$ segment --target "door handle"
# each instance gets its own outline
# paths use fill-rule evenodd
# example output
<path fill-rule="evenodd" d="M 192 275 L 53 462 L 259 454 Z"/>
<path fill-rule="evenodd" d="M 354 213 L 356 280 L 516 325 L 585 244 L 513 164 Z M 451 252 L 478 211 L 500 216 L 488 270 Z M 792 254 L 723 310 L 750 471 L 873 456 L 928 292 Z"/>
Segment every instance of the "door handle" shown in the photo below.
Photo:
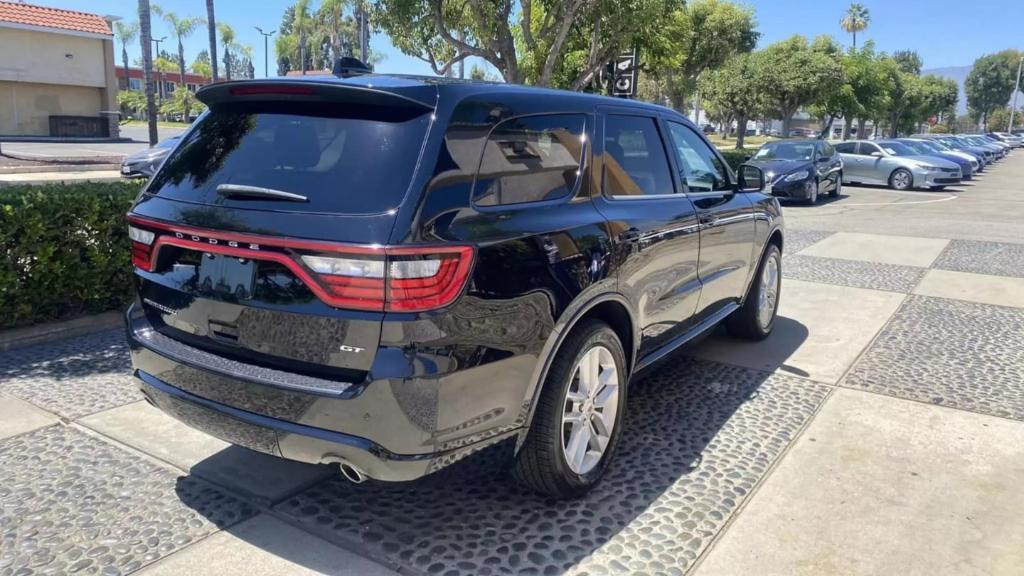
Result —
<path fill-rule="evenodd" d="M 699 219 L 700 223 L 709 226 L 714 226 L 718 221 L 720 217 L 716 214 L 702 214 Z"/>

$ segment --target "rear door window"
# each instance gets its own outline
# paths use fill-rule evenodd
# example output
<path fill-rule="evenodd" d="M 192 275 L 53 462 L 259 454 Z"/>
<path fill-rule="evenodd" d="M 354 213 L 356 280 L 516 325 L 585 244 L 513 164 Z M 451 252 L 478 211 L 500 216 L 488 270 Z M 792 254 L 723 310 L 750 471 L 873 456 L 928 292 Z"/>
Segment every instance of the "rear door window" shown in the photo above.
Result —
<path fill-rule="evenodd" d="M 395 207 L 402 201 L 409 186 L 429 124 L 429 114 L 331 103 L 306 103 L 262 102 L 225 104 L 213 108 L 185 138 L 148 185 L 148 193 L 176 200 L 243 208 L 346 214 L 362 214 L 382 212 Z M 290 201 L 234 197 L 217 192 L 222 184 L 257 187 L 304 196 L 307 201 Z"/>
<path fill-rule="evenodd" d="M 654 118 L 638 116 L 610 115 L 605 118 L 604 139 L 604 191 L 610 196 L 648 196 L 674 194 L 675 190 L 666 152 Z"/>

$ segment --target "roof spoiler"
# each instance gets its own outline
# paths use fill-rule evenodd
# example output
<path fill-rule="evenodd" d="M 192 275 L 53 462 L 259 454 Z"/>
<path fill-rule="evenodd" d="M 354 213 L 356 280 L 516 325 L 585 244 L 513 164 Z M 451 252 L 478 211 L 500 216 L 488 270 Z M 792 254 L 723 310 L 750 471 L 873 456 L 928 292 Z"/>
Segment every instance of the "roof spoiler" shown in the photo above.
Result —
<path fill-rule="evenodd" d="M 335 102 L 357 105 L 393 107 L 419 113 L 433 110 L 433 107 L 419 100 L 393 92 L 357 85 L 340 83 L 336 81 L 294 80 L 282 78 L 274 79 L 248 80 L 216 83 L 207 85 L 199 89 L 195 94 L 198 100 L 211 107 L 227 102 L 242 102 L 276 100 L 316 102 Z"/>

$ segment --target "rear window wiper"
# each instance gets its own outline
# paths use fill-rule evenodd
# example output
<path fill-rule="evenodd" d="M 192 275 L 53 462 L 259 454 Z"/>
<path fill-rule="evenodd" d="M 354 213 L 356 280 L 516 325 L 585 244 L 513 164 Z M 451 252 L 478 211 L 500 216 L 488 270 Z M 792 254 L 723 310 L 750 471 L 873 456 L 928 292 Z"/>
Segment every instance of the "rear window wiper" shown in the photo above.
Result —
<path fill-rule="evenodd" d="M 221 184 L 217 186 L 216 190 L 221 196 L 242 199 L 247 198 L 277 200 L 284 200 L 296 202 L 308 202 L 308 198 L 302 195 L 268 188 L 253 186 L 233 184 Z"/>

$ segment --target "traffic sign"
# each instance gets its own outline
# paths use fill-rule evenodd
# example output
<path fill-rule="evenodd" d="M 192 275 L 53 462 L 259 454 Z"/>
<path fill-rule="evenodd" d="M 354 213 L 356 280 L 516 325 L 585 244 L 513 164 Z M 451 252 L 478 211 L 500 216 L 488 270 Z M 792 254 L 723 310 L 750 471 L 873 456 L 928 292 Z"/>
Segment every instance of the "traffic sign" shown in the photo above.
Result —
<path fill-rule="evenodd" d="M 613 62 L 611 93 L 614 96 L 629 98 L 635 97 L 637 93 L 637 81 L 638 71 L 637 50 L 634 48 L 629 51 L 616 56 Z"/>

